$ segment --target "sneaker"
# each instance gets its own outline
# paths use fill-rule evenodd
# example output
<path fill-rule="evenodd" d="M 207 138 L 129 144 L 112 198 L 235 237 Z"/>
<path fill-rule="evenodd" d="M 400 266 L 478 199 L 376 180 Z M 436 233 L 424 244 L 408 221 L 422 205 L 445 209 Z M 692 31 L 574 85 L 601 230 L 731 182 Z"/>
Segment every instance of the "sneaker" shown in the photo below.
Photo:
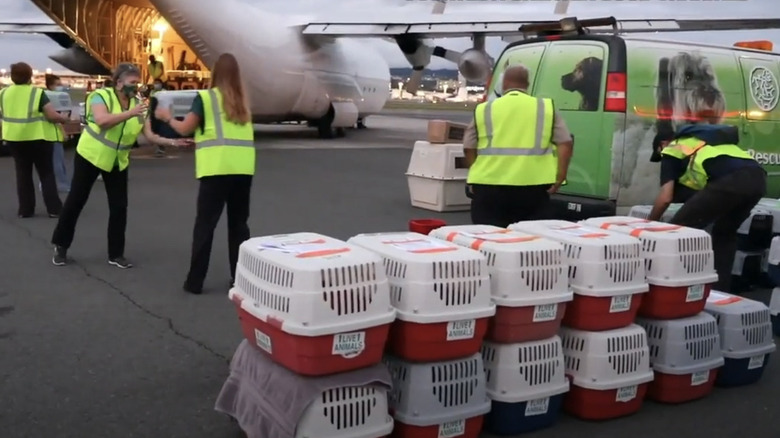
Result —
<path fill-rule="evenodd" d="M 54 219 L 59 218 L 59 214 L 56 214 L 50 213 L 49 212 L 48 217 Z"/>
<path fill-rule="evenodd" d="M 52 263 L 56 266 L 63 266 L 67 264 L 67 251 L 63 246 L 54 245 L 54 254 L 52 258 Z"/>
<path fill-rule="evenodd" d="M 121 257 L 109 258 L 108 263 L 114 266 L 118 267 L 122 269 L 127 269 L 132 267 L 134 266 L 123 257 L 119 256 Z"/>

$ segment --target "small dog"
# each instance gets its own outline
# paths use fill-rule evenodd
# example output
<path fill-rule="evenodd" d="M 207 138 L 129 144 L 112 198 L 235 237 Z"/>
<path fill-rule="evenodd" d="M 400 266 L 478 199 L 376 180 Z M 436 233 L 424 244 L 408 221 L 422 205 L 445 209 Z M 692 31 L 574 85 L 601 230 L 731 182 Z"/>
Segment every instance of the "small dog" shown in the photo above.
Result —
<path fill-rule="evenodd" d="M 587 57 L 578 62 L 573 71 L 561 77 L 561 85 L 563 89 L 572 92 L 577 92 L 581 94 L 580 110 L 589 111 L 597 111 L 600 95 L 603 64 L 603 60 L 595 57 Z"/>
<path fill-rule="evenodd" d="M 725 98 L 718 85 L 714 70 L 708 59 L 697 52 L 682 52 L 673 57 L 660 59 L 659 64 L 656 111 L 657 115 L 657 133 L 672 134 L 685 124 L 703 123 L 716 124 L 721 122 L 726 108 Z"/>

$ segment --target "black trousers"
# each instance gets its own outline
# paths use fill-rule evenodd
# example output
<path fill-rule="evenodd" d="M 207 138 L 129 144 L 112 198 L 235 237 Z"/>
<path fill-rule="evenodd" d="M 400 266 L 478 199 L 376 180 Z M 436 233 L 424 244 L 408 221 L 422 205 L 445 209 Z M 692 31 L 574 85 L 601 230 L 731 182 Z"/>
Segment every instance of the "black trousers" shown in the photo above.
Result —
<path fill-rule="evenodd" d="M 472 189 L 471 216 L 473 224 L 490 225 L 505 228 L 513 223 L 521 221 L 542 219 L 546 212 L 550 201 L 550 196 L 547 191 L 551 185 L 537 186 L 498 186 L 473 184 Z"/>
<path fill-rule="evenodd" d="M 719 279 L 713 287 L 719 291 L 730 292 L 732 272 L 736 249 L 737 231 L 739 227 L 750 215 L 751 211 L 766 193 L 766 173 L 759 166 L 739 170 L 712 182 L 689 199 L 674 216 L 670 222 L 679 225 L 702 229 L 712 224 L 712 242 L 714 254 L 714 263 Z"/>
<path fill-rule="evenodd" d="M 33 179 L 33 166 L 37 172 L 41 183 L 43 198 L 48 214 L 60 215 L 63 206 L 58 194 L 53 166 L 53 143 L 41 140 L 26 142 L 7 142 L 14 160 L 15 166 L 18 203 L 18 215 L 24 217 L 34 216 L 36 203 L 35 185 Z"/>
<path fill-rule="evenodd" d="M 128 192 L 128 168 L 122 171 L 116 167 L 110 172 L 102 171 L 84 158 L 77 152 L 74 157 L 73 175 L 71 189 L 66 200 L 57 225 L 52 236 L 52 243 L 67 248 L 71 246 L 74 236 L 77 221 L 90 195 L 93 186 L 98 176 L 102 175 L 108 200 L 109 211 L 108 230 L 108 258 L 114 258 L 124 256 L 125 242 L 125 235 L 127 220 Z"/>
<path fill-rule="evenodd" d="M 231 278 L 235 279 L 235 274 L 240 245 L 251 237 L 248 225 L 252 176 L 248 175 L 223 175 L 200 178 L 200 184 L 197 202 L 196 218 L 194 227 L 190 267 L 186 282 L 188 286 L 194 289 L 201 289 L 207 273 L 210 260 L 214 231 L 224 208 L 227 204 L 227 215 L 229 258 Z"/>

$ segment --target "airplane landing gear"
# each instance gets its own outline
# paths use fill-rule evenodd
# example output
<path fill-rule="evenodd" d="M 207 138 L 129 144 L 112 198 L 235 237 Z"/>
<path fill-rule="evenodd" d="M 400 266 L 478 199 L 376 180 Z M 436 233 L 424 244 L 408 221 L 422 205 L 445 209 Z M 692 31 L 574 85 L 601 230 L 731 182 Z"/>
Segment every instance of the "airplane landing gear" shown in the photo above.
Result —
<path fill-rule="evenodd" d="M 363 118 L 358 118 L 356 125 L 356 128 L 359 129 L 365 129 L 366 127 Z"/>

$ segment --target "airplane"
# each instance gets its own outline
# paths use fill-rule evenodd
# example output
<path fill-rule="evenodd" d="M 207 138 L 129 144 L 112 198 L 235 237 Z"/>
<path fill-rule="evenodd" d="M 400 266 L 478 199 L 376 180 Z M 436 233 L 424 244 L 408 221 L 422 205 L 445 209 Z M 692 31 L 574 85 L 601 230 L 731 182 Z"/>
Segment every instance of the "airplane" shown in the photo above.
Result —
<path fill-rule="evenodd" d="M 285 16 L 267 12 L 256 6 L 229 0 L 106 0 L 108 12 L 123 7 L 154 9 L 206 66 L 212 65 L 221 53 L 232 52 L 239 61 L 250 97 L 254 122 L 259 123 L 305 121 L 317 128 L 320 138 L 339 136 L 349 127 L 363 128 L 365 118 L 381 111 L 390 96 L 390 79 L 388 63 L 375 49 L 359 40 L 363 38 L 380 38 L 394 41 L 414 69 L 405 90 L 414 95 L 423 77 L 423 71 L 434 56 L 456 63 L 460 74 L 471 82 L 487 82 L 494 62 L 485 50 L 485 37 L 527 38 L 548 33 L 586 32 L 595 33 L 633 33 L 777 28 L 777 19 L 677 19 L 644 19 L 618 20 L 613 17 L 586 19 L 560 16 L 566 13 L 569 1 L 556 1 L 553 17 L 533 20 L 512 20 L 503 15 L 444 14 L 446 0 L 433 0 L 432 14 L 425 16 L 403 14 L 396 17 L 386 11 L 372 18 L 356 18 L 352 20 Z M 84 0 L 31 0 L 61 28 L 57 33 L 50 24 L 0 23 L 0 32 L 44 33 L 68 49 L 67 53 L 51 57 L 67 68 L 84 73 L 91 54 L 96 53 L 86 41 L 95 41 L 95 16 L 85 13 L 90 3 Z M 433 38 L 470 37 L 473 41 L 473 47 L 461 53 L 433 44 Z"/>

